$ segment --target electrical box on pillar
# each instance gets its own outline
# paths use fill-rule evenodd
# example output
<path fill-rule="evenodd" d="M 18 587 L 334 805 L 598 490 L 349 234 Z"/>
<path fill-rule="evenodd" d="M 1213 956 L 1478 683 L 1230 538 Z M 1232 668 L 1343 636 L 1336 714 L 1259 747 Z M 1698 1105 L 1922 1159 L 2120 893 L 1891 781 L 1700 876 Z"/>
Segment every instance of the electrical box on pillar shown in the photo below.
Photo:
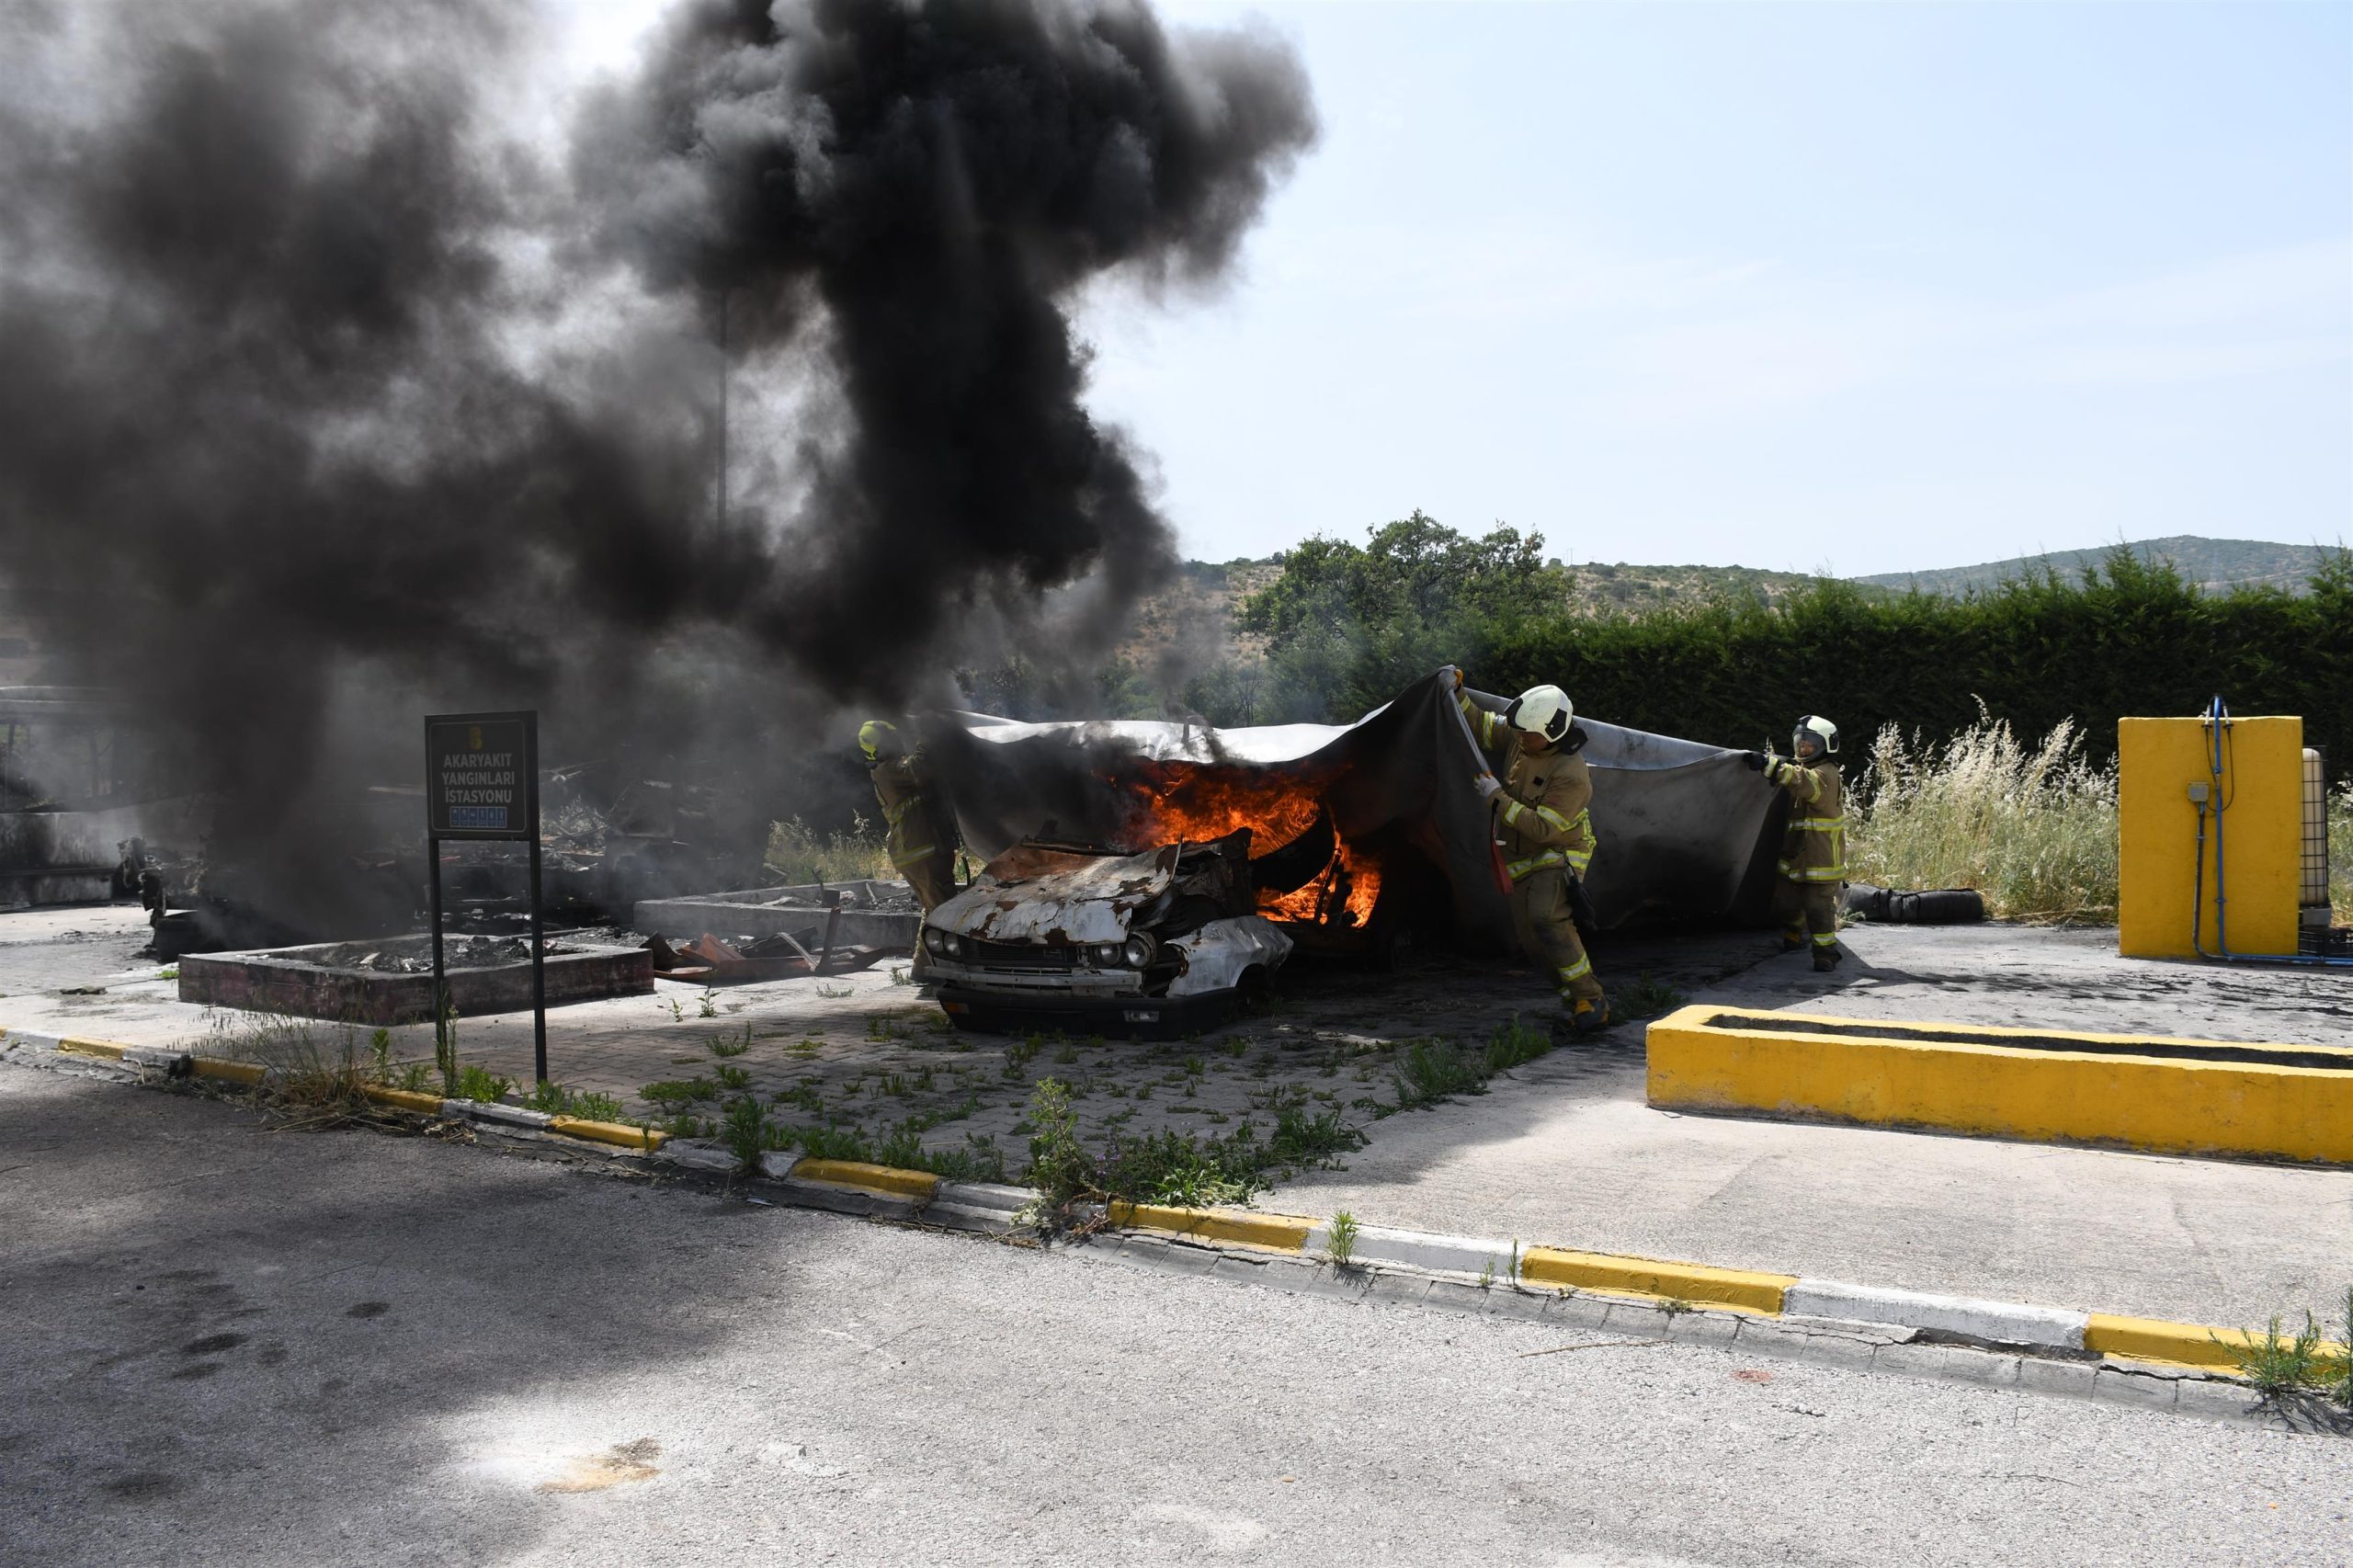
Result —
<path fill-rule="evenodd" d="M 2120 720 L 2120 950 L 2131 957 L 2295 961 L 2308 873 L 2306 841 L 2307 753 L 2301 717 L 2232 717 L 2219 698 L 2206 714 L 2190 719 L 2130 718 Z M 2325 888 L 2325 839 L 2321 878 Z"/>

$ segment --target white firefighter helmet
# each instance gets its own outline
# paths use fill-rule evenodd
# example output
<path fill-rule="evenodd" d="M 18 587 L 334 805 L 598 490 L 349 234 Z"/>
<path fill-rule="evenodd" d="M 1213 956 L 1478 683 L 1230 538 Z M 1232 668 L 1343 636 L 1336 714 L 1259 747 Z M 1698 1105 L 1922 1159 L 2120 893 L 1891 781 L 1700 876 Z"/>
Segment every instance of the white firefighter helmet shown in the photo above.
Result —
<path fill-rule="evenodd" d="M 1523 732 L 1544 738 L 1549 743 L 1557 743 L 1566 736 L 1574 718 L 1573 703 L 1563 688 L 1552 685 L 1540 685 L 1529 688 L 1508 705 L 1504 715 L 1506 722 Z"/>
<path fill-rule="evenodd" d="M 1839 744 L 1839 733 L 1836 726 L 1827 719 L 1809 714 L 1799 721 L 1792 733 L 1792 755 L 1803 755 L 1807 739 L 1812 738 L 1824 754 L 1836 754 Z"/>

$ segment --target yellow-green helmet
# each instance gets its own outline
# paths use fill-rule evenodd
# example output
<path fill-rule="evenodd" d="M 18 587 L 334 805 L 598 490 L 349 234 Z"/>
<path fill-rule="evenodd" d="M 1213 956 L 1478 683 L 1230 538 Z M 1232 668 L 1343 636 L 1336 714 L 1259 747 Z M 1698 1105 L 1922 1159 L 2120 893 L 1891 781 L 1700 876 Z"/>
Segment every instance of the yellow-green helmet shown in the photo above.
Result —
<path fill-rule="evenodd" d="M 887 741 L 895 752 L 898 733 L 894 725 L 883 720 L 869 720 L 862 724 L 858 733 L 859 747 L 868 763 L 871 764 L 878 760 L 879 752 Z"/>

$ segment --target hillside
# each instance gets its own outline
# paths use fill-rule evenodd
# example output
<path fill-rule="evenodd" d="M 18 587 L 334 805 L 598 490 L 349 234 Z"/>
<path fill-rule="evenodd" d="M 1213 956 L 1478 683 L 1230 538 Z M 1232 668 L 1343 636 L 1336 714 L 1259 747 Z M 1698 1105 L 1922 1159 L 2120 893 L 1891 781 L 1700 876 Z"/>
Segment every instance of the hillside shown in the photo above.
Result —
<path fill-rule="evenodd" d="M 2144 561 L 2168 560 L 2187 580 L 2211 591 L 2238 585 L 2271 585 L 2299 594 L 2307 590 L 2310 576 L 2329 551 L 2326 547 L 2179 536 L 2131 544 L 2130 548 Z M 1908 573 L 1884 574 L 1853 579 L 1859 583 L 1902 591 L 1915 586 L 1923 592 L 1953 595 L 2054 570 L 2072 579 L 2080 578 L 2085 567 L 2101 562 L 2116 546 L 2061 551 L 1972 565 Z"/>
<path fill-rule="evenodd" d="M 1574 613 L 1588 616 L 1636 615 L 1660 608 L 1694 604 L 1722 597 L 1755 598 L 1772 604 L 1817 579 L 1811 574 L 1733 566 L 1652 565 L 1627 563 L 1580 562 L 1567 568 L 1572 576 L 1570 608 Z"/>
<path fill-rule="evenodd" d="M 1219 563 L 1188 562 L 1177 583 L 1144 604 L 1119 656 L 1147 668 L 1172 651 L 1195 650 L 1182 664 L 1199 664 L 1201 650 L 1255 654 L 1260 648 L 1233 624 L 1242 601 L 1280 575 L 1279 560 L 1242 560 Z M 1583 562 L 1568 565 L 1570 615 L 1613 619 L 1730 597 L 1776 602 L 1816 579 L 1810 574 L 1732 566 L 1667 565 Z M 2267 585 L 2302 595 L 2329 548 L 2182 536 L 2131 545 L 2143 559 L 2170 561 L 2189 581 L 2211 592 L 2243 585 Z M 1910 589 L 1951 596 L 2052 569 L 2077 578 L 2085 567 L 2103 561 L 2112 546 L 1913 573 L 1883 574 L 1847 580 L 1874 595 L 1897 595 Z"/>

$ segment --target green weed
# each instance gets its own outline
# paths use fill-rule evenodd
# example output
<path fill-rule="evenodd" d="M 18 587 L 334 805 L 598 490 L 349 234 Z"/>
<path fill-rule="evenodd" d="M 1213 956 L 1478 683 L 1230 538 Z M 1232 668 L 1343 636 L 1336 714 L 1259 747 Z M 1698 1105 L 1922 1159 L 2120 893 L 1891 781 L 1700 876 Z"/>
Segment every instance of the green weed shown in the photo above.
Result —
<path fill-rule="evenodd" d="M 1549 1028 L 1529 1028 L 1516 1015 L 1511 1020 L 1496 1028 L 1483 1052 L 1482 1062 L 1487 1075 L 1535 1060 L 1553 1049 L 1554 1040 Z"/>
<path fill-rule="evenodd" d="M 465 1063 L 457 1072 L 455 1091 L 450 1097 L 483 1103 L 495 1103 L 515 1087 L 514 1081 L 502 1075 L 495 1075 L 477 1064 Z"/>
<path fill-rule="evenodd" d="M 780 1129 L 766 1116 L 765 1109 L 755 1097 L 745 1095 L 729 1102 L 718 1130 L 721 1142 L 736 1157 L 740 1170 L 747 1173 L 756 1169 L 761 1153 L 779 1146 Z"/>
<path fill-rule="evenodd" d="M 1688 998 L 1670 984 L 1645 975 L 1621 988 L 1610 1000 L 1611 1012 L 1619 1019 L 1630 1021 L 1641 1020 L 1663 1015 L 1684 1006 Z"/>
<path fill-rule="evenodd" d="M 608 1122 L 620 1122 L 622 1119 L 622 1107 L 618 1098 L 603 1093 L 574 1091 L 551 1080 L 537 1084 L 525 1102 L 528 1108 L 545 1113 Z"/>
<path fill-rule="evenodd" d="M 1401 1111 L 1430 1105 L 1458 1095 L 1483 1092 L 1488 1073 L 1483 1052 L 1475 1055 L 1460 1049 L 1448 1040 L 1437 1040 L 1412 1042 L 1398 1057 L 1393 1070 L 1397 1098 L 1392 1109 Z"/>
<path fill-rule="evenodd" d="M 718 1100 L 719 1087 L 709 1079 L 699 1078 L 688 1081 L 660 1081 L 641 1085 L 638 1097 L 656 1108 L 676 1113 L 699 1102 Z"/>
<path fill-rule="evenodd" d="M 1029 1183 L 1057 1207 L 1067 1204 L 1093 1191 L 1093 1166 L 1079 1142 L 1076 1119 L 1065 1084 L 1048 1076 L 1034 1085 L 1026 1119 L 1031 1126 Z"/>
<path fill-rule="evenodd" d="M 1335 1213 L 1327 1224 L 1325 1256 L 1336 1267 L 1345 1267 L 1350 1264 L 1358 1236 L 1358 1224 L 1352 1213 L 1344 1210 Z"/>

